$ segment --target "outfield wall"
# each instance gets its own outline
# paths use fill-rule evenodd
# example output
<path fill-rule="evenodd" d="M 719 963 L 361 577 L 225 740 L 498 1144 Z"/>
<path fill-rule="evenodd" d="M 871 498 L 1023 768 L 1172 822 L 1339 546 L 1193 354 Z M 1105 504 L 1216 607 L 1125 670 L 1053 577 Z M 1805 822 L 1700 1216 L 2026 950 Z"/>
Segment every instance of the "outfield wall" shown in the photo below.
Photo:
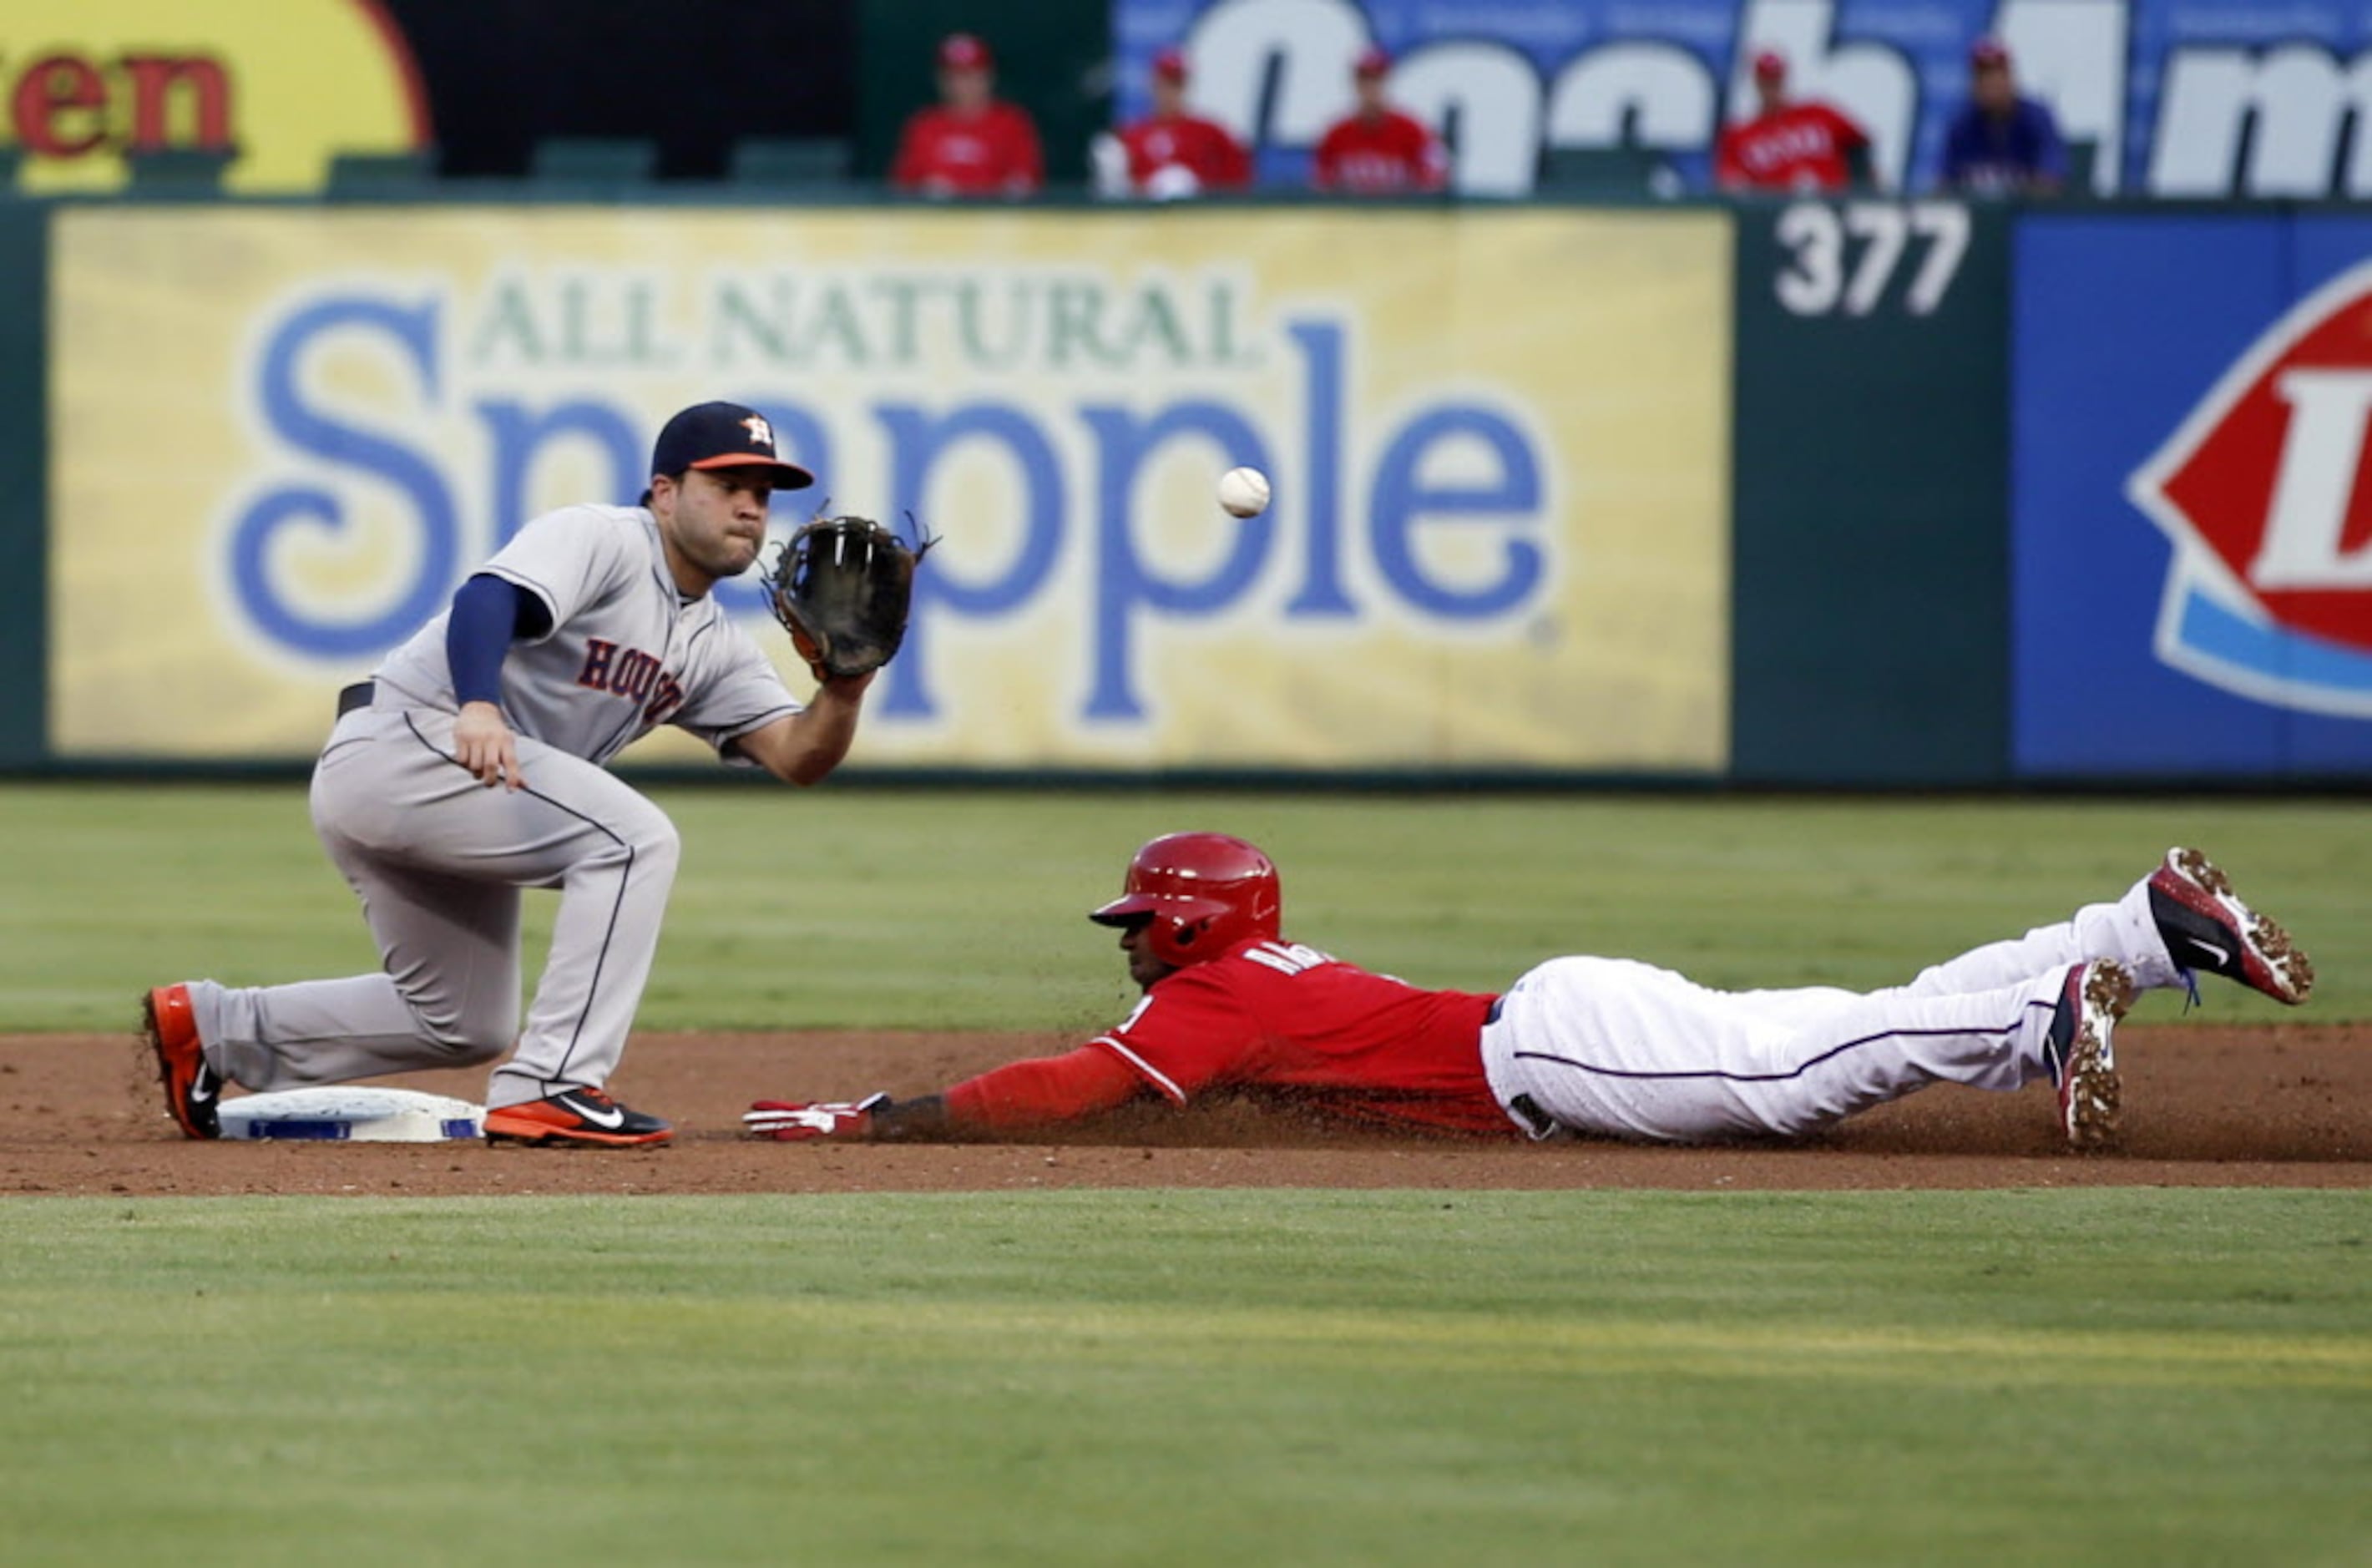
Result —
<path fill-rule="evenodd" d="M 2250 778 L 2362 776 L 2372 770 L 2372 504 L 2362 465 L 2372 386 L 2372 218 L 2332 213 L 2280 219 L 2207 212 L 2162 216 L 2062 215 L 2021 226 L 2012 343 L 2018 366 L 2012 462 L 2014 766 L 2025 777 L 2186 772 Z"/>
<path fill-rule="evenodd" d="M 0 207 L 0 279 L 41 309 L 0 313 L 0 369 L 27 415 L 0 435 L 11 512 L 0 552 L 0 761 L 16 768 L 301 767 L 328 726 L 327 697 L 431 612 L 528 516 L 570 500 L 634 498 L 652 429 L 681 402 L 725 394 L 760 406 L 842 508 L 915 515 L 939 534 L 908 650 L 878 688 L 858 766 L 886 772 L 1962 785 L 2076 780 L 2321 782 L 2371 774 L 2372 511 L 2355 493 L 2372 373 L 2355 266 L 2372 225 L 2312 210 L 2023 209 L 1919 201 L 1655 206 L 834 207 L 17 203 Z M 1237 461 L 1272 472 L 1278 504 L 1249 525 L 1218 515 L 1210 480 Z M 721 589 L 764 645 L 791 661 L 747 587 Z M 659 742 L 651 761 L 697 762 L 688 744 Z"/>

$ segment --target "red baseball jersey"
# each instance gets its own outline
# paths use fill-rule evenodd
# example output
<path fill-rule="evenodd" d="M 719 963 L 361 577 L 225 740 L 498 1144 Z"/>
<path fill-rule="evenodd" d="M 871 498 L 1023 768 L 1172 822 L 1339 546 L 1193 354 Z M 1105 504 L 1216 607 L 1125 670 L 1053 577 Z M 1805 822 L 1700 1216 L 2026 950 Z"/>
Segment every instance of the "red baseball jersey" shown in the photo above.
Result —
<path fill-rule="evenodd" d="M 1773 112 L 1727 128 L 1718 140 L 1715 157 L 1715 182 L 1724 188 L 1782 191 L 1842 190 L 1850 182 L 1849 152 L 1870 145 L 1868 136 L 1855 123 L 1824 102 L 1805 101 L 1789 104 Z"/>
<path fill-rule="evenodd" d="M 1169 117 L 1150 117 L 1122 129 L 1119 134 L 1127 153 L 1131 186 L 1141 192 L 1157 171 L 1173 165 L 1191 170 L 1203 191 L 1241 190 L 1251 182 L 1250 154 L 1230 132 L 1215 121 L 1189 114 Z"/>
<path fill-rule="evenodd" d="M 921 110 L 907 122 L 891 172 L 891 184 L 901 190 L 970 196 L 1030 194 L 1041 188 L 1043 178 L 1040 142 L 1030 117 L 1017 106 L 999 100 L 990 103 L 979 116 L 963 116 L 941 106 Z"/>
<path fill-rule="evenodd" d="M 1330 127 L 1319 145 L 1312 171 L 1313 185 L 1321 190 L 1373 194 L 1443 189 L 1448 178 L 1448 157 L 1441 143 L 1423 123 L 1402 112 L 1389 110 L 1372 120 L 1355 113 Z"/>
<path fill-rule="evenodd" d="M 1165 1097 L 1181 1105 L 1205 1088 L 1258 1087 L 1287 1090 L 1330 1112 L 1363 1120 L 1470 1133 L 1520 1135 L 1488 1087 L 1480 1049 L 1480 1033 L 1493 995 L 1426 990 L 1366 971 L 1303 945 L 1253 940 L 1215 959 L 1179 970 L 1157 982 L 1125 1021 L 1091 1043 L 1118 1058 Z"/>

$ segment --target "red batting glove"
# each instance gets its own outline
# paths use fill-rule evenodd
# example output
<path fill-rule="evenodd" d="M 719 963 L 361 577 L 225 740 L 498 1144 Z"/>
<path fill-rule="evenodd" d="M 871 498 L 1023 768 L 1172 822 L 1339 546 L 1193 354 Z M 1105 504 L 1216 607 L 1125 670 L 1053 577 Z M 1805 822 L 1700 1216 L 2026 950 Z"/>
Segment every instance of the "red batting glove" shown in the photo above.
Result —
<path fill-rule="evenodd" d="M 870 1134 L 874 1109 L 889 1103 L 889 1095 L 878 1092 L 856 1102 L 790 1102 L 768 1100 L 755 1101 L 741 1119 L 751 1136 L 785 1142 L 801 1142 L 826 1139 L 860 1140 Z"/>

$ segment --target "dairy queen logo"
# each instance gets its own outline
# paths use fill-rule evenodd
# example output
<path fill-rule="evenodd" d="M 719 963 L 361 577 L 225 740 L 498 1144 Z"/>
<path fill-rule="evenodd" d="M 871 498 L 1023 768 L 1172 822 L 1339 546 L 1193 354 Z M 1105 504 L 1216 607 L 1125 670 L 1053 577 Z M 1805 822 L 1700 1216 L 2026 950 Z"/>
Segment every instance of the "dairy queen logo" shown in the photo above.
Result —
<path fill-rule="evenodd" d="M 2269 704 L 2372 718 L 2372 482 L 2365 461 L 2372 418 L 2372 263 L 2364 263 L 2313 294 L 2260 337 L 2128 482 L 2127 494 L 2172 541 L 2173 554 L 2156 633 L 2156 654 L 2166 664 L 2218 687 Z"/>

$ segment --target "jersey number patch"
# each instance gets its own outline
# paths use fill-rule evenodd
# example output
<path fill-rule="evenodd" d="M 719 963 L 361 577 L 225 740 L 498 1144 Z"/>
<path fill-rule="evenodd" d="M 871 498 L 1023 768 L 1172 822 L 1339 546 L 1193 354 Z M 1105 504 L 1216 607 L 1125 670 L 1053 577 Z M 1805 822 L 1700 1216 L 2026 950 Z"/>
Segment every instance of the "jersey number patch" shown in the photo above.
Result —
<path fill-rule="evenodd" d="M 1247 959 L 1262 965 L 1289 977 L 1298 975 L 1309 970 L 1334 961 L 1330 955 L 1304 945 L 1262 942 L 1247 948 L 1243 955 Z"/>

